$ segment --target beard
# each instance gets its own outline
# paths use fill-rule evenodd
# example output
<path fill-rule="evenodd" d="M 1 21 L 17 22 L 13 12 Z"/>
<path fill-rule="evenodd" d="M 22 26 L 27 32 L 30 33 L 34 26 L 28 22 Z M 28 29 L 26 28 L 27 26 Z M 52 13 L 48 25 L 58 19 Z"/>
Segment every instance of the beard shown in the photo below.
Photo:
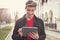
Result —
<path fill-rule="evenodd" d="M 30 16 L 35 14 L 34 13 L 30 14 L 31 13 L 26 13 Z"/>
<path fill-rule="evenodd" d="M 34 15 L 34 13 L 30 14 L 31 13 L 27 13 L 28 16 L 26 17 L 31 18 L 32 15 Z"/>

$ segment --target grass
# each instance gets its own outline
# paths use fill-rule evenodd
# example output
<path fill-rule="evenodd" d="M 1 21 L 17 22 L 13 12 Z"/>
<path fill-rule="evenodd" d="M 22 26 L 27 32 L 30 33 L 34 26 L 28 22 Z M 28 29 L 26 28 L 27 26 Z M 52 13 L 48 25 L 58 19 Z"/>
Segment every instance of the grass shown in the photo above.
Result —
<path fill-rule="evenodd" d="M 1 28 L 0 31 L 0 40 L 5 40 L 5 39 L 11 30 L 12 28 L 12 26 L 6 26 L 8 27 Z"/>

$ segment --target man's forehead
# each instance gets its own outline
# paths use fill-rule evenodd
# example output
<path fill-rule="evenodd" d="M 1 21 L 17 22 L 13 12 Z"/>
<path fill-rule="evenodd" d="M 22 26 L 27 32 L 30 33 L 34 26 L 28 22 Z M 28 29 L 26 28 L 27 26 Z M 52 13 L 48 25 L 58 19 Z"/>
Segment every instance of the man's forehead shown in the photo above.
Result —
<path fill-rule="evenodd" d="M 35 9 L 35 7 L 27 7 L 27 9 Z"/>

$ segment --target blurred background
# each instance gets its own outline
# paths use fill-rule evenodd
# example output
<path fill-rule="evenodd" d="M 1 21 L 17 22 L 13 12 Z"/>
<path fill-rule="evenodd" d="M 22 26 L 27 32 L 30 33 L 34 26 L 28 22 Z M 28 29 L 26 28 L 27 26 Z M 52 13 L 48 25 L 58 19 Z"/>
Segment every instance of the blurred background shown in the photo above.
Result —
<path fill-rule="evenodd" d="M 44 26 L 45 24 L 44 28 L 45 27 L 46 36 L 46 40 L 60 40 L 60 0 L 32 0 L 34 1 L 38 4 L 37 9 L 35 13 L 36 16 L 40 18 L 44 21 Z M 12 40 L 12 38 L 11 38 L 15 24 L 16 20 L 20 19 L 26 12 L 25 11 L 25 3 L 29 0 L 0 0 L 0 40 Z"/>

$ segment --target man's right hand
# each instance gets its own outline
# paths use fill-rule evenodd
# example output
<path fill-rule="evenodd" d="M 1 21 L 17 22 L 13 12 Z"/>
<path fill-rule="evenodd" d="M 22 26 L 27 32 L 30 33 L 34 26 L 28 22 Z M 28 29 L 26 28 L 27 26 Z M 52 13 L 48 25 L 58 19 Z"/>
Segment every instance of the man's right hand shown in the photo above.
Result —
<path fill-rule="evenodd" d="M 19 28 L 18 32 L 21 37 L 23 36 L 22 28 Z"/>

